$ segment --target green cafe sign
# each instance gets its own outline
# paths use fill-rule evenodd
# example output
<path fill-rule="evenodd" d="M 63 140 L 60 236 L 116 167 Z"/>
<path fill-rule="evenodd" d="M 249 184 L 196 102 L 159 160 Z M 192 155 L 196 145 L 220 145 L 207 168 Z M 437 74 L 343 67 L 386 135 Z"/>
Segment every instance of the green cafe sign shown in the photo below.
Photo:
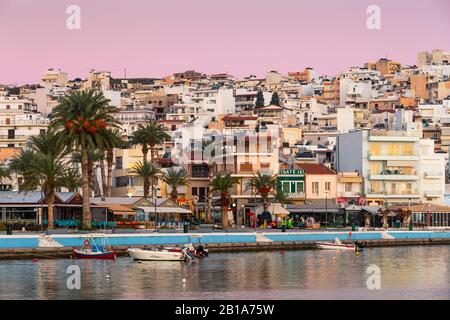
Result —
<path fill-rule="evenodd" d="M 280 169 L 280 174 L 283 175 L 304 175 L 304 170 L 296 169 L 282 169 L 281 171 Z"/>

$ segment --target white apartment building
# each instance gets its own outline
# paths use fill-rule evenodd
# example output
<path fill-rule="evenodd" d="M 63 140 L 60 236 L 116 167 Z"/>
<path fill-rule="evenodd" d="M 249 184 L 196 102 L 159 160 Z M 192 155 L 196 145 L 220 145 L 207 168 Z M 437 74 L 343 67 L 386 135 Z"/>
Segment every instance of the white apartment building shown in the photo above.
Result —
<path fill-rule="evenodd" d="M 368 130 L 359 130 L 339 135 L 337 141 L 336 167 L 338 172 L 353 171 L 357 170 L 364 179 L 364 192 L 367 204 L 389 205 L 415 203 L 443 203 L 444 186 L 443 181 L 443 175 L 437 176 L 445 171 L 445 160 L 438 154 L 434 154 L 434 141 L 427 139 L 421 139 L 421 130 L 402 131 Z"/>
<path fill-rule="evenodd" d="M 39 133 L 46 130 L 50 120 L 42 116 L 42 114 L 36 112 L 36 105 L 34 105 L 32 100 L 15 96 L 8 96 L 4 95 L 0 97 L 0 147 L 20 147 L 25 146 L 30 137 L 34 135 L 39 135 Z"/>
<path fill-rule="evenodd" d="M 192 93 L 191 98 L 192 103 L 196 106 L 200 107 L 201 112 L 204 112 L 210 115 L 211 121 L 215 121 L 218 119 L 219 115 L 232 114 L 235 112 L 235 99 L 233 93 L 233 89 L 226 89 L 220 88 L 216 90 L 212 89 L 204 90 L 199 90 Z"/>

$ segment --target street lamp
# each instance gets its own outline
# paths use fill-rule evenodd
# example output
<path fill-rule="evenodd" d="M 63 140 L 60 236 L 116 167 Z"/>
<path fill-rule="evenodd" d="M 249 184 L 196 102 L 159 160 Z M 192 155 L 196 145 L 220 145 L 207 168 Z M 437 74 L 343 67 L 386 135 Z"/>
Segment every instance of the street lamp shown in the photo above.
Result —
<path fill-rule="evenodd" d="M 325 224 L 326 222 L 326 231 L 328 231 L 328 208 L 327 204 L 328 196 L 328 191 L 323 192 L 325 193 L 325 208 L 326 220 Z"/>

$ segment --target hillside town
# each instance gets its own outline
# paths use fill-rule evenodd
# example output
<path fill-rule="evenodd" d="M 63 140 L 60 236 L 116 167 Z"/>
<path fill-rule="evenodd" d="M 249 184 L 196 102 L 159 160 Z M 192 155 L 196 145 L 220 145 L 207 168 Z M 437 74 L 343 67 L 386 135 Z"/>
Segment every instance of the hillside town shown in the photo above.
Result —
<path fill-rule="evenodd" d="M 207 74 L 191 70 L 157 78 L 132 78 L 125 76 L 116 79 L 107 71 L 92 70 L 83 78 L 71 78 L 61 69 L 48 69 L 38 83 L 19 86 L 6 84 L 0 86 L 0 224 L 12 223 L 27 230 L 42 228 L 79 228 L 83 219 L 83 206 L 89 205 L 91 227 L 161 229 L 180 228 L 188 222 L 192 228 L 204 224 L 212 224 L 219 228 L 287 228 L 394 227 L 447 227 L 450 221 L 449 155 L 450 137 L 450 52 L 439 50 L 418 53 L 416 65 L 410 66 L 385 58 L 352 67 L 338 75 L 321 75 L 313 66 L 283 74 L 272 69 L 262 78 L 251 75 L 240 80 L 229 74 Z M 114 136 L 99 144 L 95 135 L 107 126 L 104 120 L 68 119 L 63 126 L 67 132 L 86 132 L 95 148 L 60 153 L 61 179 L 53 179 L 51 186 L 38 169 L 46 169 L 45 158 L 33 172 L 28 170 L 26 160 L 30 153 L 57 153 L 55 144 L 39 146 L 61 115 L 62 107 L 83 91 L 107 99 Z M 83 182 L 89 181 L 88 189 L 82 187 Z"/>

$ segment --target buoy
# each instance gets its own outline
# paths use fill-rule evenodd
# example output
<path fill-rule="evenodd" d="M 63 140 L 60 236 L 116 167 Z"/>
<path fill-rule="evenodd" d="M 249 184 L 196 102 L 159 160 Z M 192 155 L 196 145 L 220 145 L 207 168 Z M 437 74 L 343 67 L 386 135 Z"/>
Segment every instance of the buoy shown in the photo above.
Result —
<path fill-rule="evenodd" d="M 279 254 L 284 255 L 286 253 L 284 251 L 280 251 Z"/>
<path fill-rule="evenodd" d="M 356 253 L 355 251 L 355 255 L 359 255 L 359 254 L 358 250 Z"/>
<path fill-rule="evenodd" d="M 32 262 L 38 262 L 38 259 L 34 259 L 36 258 L 32 259 Z"/>
<path fill-rule="evenodd" d="M 184 284 L 186 283 L 186 279 L 184 277 L 182 280 L 183 285 Z"/>
<path fill-rule="evenodd" d="M 108 280 L 110 277 L 110 275 L 107 274 L 106 277 Z"/>

